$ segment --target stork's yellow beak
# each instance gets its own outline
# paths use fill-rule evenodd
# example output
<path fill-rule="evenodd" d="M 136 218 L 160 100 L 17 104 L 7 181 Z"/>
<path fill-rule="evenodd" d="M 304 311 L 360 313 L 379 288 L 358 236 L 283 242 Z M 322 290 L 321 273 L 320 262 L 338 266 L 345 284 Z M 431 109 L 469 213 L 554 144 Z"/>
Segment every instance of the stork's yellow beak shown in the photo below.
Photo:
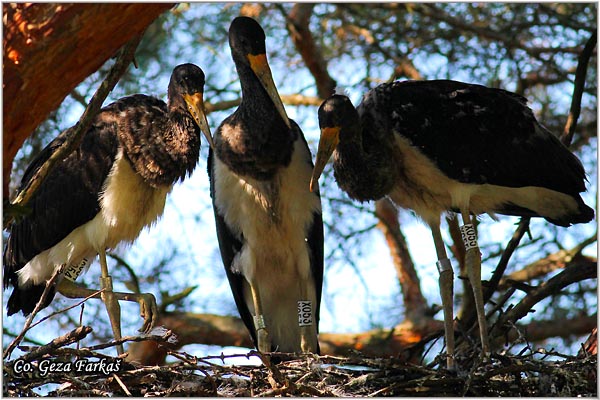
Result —
<path fill-rule="evenodd" d="M 211 148 L 215 148 L 214 147 L 213 141 L 206 115 L 203 99 L 203 93 L 197 93 L 193 94 L 184 94 L 183 96 L 189 111 L 193 118 L 200 128 L 208 142 Z"/>
<path fill-rule="evenodd" d="M 319 142 L 317 154 L 313 171 L 310 183 L 310 191 L 313 192 L 324 169 L 328 161 L 338 144 L 339 140 L 340 127 L 326 127 L 321 129 L 321 134 Z"/>
<path fill-rule="evenodd" d="M 248 54 L 247 56 L 250 63 L 250 67 L 256 75 L 269 96 L 273 102 L 278 112 L 288 127 L 291 128 L 291 125 L 283 104 L 275 86 L 270 68 L 267 61 L 266 54 L 260 54 L 256 55 Z"/>

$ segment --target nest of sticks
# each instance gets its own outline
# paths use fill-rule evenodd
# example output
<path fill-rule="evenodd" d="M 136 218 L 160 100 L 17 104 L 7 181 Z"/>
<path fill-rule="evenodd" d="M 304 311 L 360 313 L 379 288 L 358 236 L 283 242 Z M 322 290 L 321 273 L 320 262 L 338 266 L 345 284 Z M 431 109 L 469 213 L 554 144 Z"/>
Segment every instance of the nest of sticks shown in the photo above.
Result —
<path fill-rule="evenodd" d="M 375 358 L 352 354 L 348 357 L 339 357 L 274 353 L 265 355 L 253 351 L 243 355 L 248 358 L 259 358 L 263 364 L 258 366 L 225 365 L 227 355 L 196 357 L 184 352 L 169 352 L 177 361 L 165 366 L 144 366 L 128 361 L 125 356 L 113 357 L 100 352 L 125 341 L 155 340 L 167 342 L 172 339 L 170 331 L 162 335 L 130 337 L 91 347 L 73 348 L 74 344 L 92 331 L 90 327 L 82 326 L 44 346 L 20 348 L 26 352 L 19 357 L 8 361 L 5 353 L 3 394 L 10 397 L 25 396 L 77 397 L 122 396 L 150 397 L 159 396 L 259 397 L 284 396 L 366 397 L 371 396 L 546 396 L 597 396 L 597 360 L 595 355 L 570 356 L 539 350 L 518 355 L 492 354 L 489 360 L 482 360 L 477 352 L 461 358 L 457 371 L 449 371 L 438 366 L 444 362 L 437 362 L 430 366 L 421 366 L 404 362 L 395 357 Z"/>

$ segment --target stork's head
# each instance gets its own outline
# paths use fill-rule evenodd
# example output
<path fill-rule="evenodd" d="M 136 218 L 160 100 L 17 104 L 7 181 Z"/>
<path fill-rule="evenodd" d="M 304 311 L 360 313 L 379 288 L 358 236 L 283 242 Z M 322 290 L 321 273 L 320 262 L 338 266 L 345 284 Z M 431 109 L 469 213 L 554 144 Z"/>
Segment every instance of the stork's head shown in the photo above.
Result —
<path fill-rule="evenodd" d="M 347 96 L 344 95 L 334 94 L 324 101 L 319 108 L 318 112 L 319 124 L 321 132 L 315 164 L 310 183 L 310 190 L 313 191 L 328 161 L 335 150 L 340 140 L 340 136 L 346 132 L 360 127 L 359 117 L 356 110 Z"/>
<path fill-rule="evenodd" d="M 267 59 L 265 43 L 265 34 L 262 28 L 254 19 L 247 17 L 237 17 L 232 22 L 229 29 L 229 42 L 233 59 L 240 75 L 244 73 L 244 69 L 240 66 L 247 66 L 258 79 L 280 115 L 289 129 L 291 125 L 280 97 L 277 91 Z"/>
<path fill-rule="evenodd" d="M 183 98 L 187 110 L 203 133 L 211 147 L 213 147 L 213 141 L 206 115 L 203 99 L 203 95 L 205 80 L 205 76 L 201 68 L 193 64 L 188 63 L 179 65 L 173 70 L 168 89 L 168 96 L 171 102 L 179 96 Z"/>

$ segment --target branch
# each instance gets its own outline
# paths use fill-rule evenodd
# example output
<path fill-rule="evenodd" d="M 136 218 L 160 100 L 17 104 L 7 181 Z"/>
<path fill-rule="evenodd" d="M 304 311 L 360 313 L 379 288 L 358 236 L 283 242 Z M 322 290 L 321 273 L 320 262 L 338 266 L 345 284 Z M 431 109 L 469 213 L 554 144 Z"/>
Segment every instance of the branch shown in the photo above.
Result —
<path fill-rule="evenodd" d="M 597 278 L 596 262 L 584 262 L 582 263 L 573 263 L 566 268 L 559 274 L 530 291 L 518 304 L 500 317 L 492 330 L 490 334 L 490 338 L 496 337 L 504 334 L 514 323 L 528 314 L 536 304 L 547 297 L 551 296 L 558 293 L 566 287 L 572 284 L 583 280 Z"/>
<path fill-rule="evenodd" d="M 522 269 L 514 272 L 506 276 L 499 282 L 498 289 L 505 290 L 511 285 L 511 281 L 515 282 L 528 282 L 534 279 L 538 278 L 558 269 L 562 269 L 572 263 L 591 262 L 595 262 L 596 260 L 581 254 L 581 250 L 590 244 L 596 241 L 596 236 L 589 238 L 577 246 L 570 250 L 560 250 L 541 259 L 529 264 Z"/>
<path fill-rule="evenodd" d="M 579 117 L 581 108 L 581 101 L 584 89 L 588 65 L 597 41 L 597 33 L 595 30 L 584 47 L 578 59 L 578 63 L 575 76 L 575 80 L 572 101 L 568 117 L 563 132 L 561 136 L 561 140 L 565 145 L 569 146 L 571 142 L 577 125 L 577 121 Z"/>
<path fill-rule="evenodd" d="M 527 340 L 534 342 L 540 342 L 553 337 L 561 337 L 565 338 L 574 335 L 584 335 L 590 332 L 593 328 L 597 326 L 597 314 L 591 316 L 583 315 L 569 319 L 556 319 L 537 321 L 532 321 L 526 325 L 518 324 L 506 333 L 506 335 L 498 338 L 499 342 L 513 342 L 518 339 L 519 335 L 518 331 L 522 331 Z M 503 343 L 497 343 L 500 345 Z"/>
<path fill-rule="evenodd" d="M 384 198 L 375 202 L 375 214 L 379 221 L 378 227 L 383 233 L 389 248 L 403 295 L 405 310 L 405 319 L 417 324 L 424 319 L 427 309 L 427 302 L 422 293 L 420 285 L 420 281 L 412 259 L 408 250 L 406 240 L 400 228 L 398 216 L 398 209 L 388 198 Z"/>
<path fill-rule="evenodd" d="M 3 353 L 3 359 L 9 358 L 12 352 L 23 339 L 25 335 L 30 328 L 33 320 L 38 312 L 42 309 L 42 304 L 44 304 L 49 294 L 50 290 L 54 285 L 60 275 L 63 271 L 64 267 L 62 268 L 56 268 L 51 278 L 47 282 L 43 292 L 41 296 L 34 309 L 28 317 L 22 330 L 20 334 L 12 341 L 8 347 Z"/>
<path fill-rule="evenodd" d="M 327 70 L 327 63 L 315 42 L 309 27 L 310 17 L 314 7 L 314 3 L 296 3 L 287 17 L 287 23 L 286 25 L 295 46 L 307 67 L 315 79 L 318 95 L 323 99 L 329 97 L 334 91 L 337 84 L 335 80 L 330 76 Z"/>
<path fill-rule="evenodd" d="M 484 302 L 488 302 L 496 291 L 501 280 L 508 265 L 508 263 L 513 254 L 516 250 L 523 236 L 529 229 L 530 217 L 522 217 L 516 229 L 502 254 L 497 266 L 484 292 Z"/>

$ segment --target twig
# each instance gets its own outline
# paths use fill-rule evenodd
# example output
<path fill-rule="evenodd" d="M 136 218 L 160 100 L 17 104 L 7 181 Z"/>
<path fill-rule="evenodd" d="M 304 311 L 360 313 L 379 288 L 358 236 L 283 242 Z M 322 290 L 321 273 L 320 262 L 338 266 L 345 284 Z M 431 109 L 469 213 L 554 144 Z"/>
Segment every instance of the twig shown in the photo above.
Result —
<path fill-rule="evenodd" d="M 590 262 L 584 263 L 575 263 L 565 268 L 562 272 L 536 288 L 529 293 L 513 308 L 500 317 L 492 332 L 490 334 L 490 338 L 500 336 L 506 328 L 507 323 L 511 322 L 514 323 L 527 314 L 538 302 L 547 297 L 558 292 L 570 284 L 597 276 L 596 263 Z"/>
<path fill-rule="evenodd" d="M 23 340 L 36 346 L 40 346 L 46 344 L 42 342 L 28 337 L 24 337 Z M 19 335 L 15 333 L 10 331 L 5 327 L 3 327 L 3 334 L 11 337 L 15 338 Z"/>
<path fill-rule="evenodd" d="M 578 64 L 576 70 L 574 87 L 571 105 L 568 117 L 560 139 L 566 146 L 570 145 L 577 125 L 577 121 L 579 117 L 581 108 L 581 101 L 584 90 L 588 65 L 597 41 L 597 33 L 595 30 L 586 43 L 578 59 Z"/>
<path fill-rule="evenodd" d="M 51 278 L 47 282 L 43 292 L 33 311 L 31 313 L 27 319 L 23 328 L 21 332 L 10 344 L 3 354 L 3 359 L 8 358 L 16 347 L 22 340 L 29 329 L 36 314 L 41 310 L 44 303 L 60 274 L 63 272 L 64 266 L 61 268 L 56 268 Z"/>
<path fill-rule="evenodd" d="M 489 282 L 484 291 L 484 302 L 488 302 L 497 289 L 507 267 L 510 259 L 517 248 L 522 238 L 529 228 L 530 217 L 522 217 L 513 235 L 507 245 Z"/>
<path fill-rule="evenodd" d="M 132 285 L 133 285 L 133 290 L 130 290 L 134 293 L 141 293 L 140 289 L 139 280 L 134 270 L 123 258 L 112 252 L 107 255 L 117 261 L 117 263 L 124 267 L 128 272 L 130 276 Z"/>
<path fill-rule="evenodd" d="M 120 54 L 111 69 L 108 75 L 97 90 L 86 109 L 75 126 L 70 128 L 67 139 L 62 143 L 35 173 L 24 188 L 19 192 L 11 206 L 26 207 L 34 194 L 56 164 L 68 156 L 79 144 L 85 132 L 89 129 L 93 120 L 100 110 L 103 102 L 126 70 L 132 60 L 141 36 L 136 36 L 124 45 Z M 3 224 L 6 229 L 14 219 L 12 215 L 7 217 Z"/>
<path fill-rule="evenodd" d="M 116 381 L 123 390 L 127 396 L 132 397 L 132 395 L 131 393 L 117 374 L 114 374 L 112 375 Z"/>
<path fill-rule="evenodd" d="M 162 342 L 168 342 L 174 335 L 172 331 L 168 330 L 162 335 L 145 335 L 125 336 L 117 340 L 112 340 L 106 343 L 104 343 L 93 346 L 83 348 L 82 350 L 99 350 L 111 347 L 128 342 L 138 342 L 148 340 L 152 340 Z"/>
<path fill-rule="evenodd" d="M 59 314 L 63 313 L 80 305 L 81 305 L 88 300 L 98 295 L 104 291 L 106 289 L 101 289 L 96 292 L 82 299 L 82 300 L 75 304 L 52 313 L 44 317 L 35 323 L 30 326 L 29 329 L 33 329 L 34 327 L 51 318 Z M 80 318 L 80 326 L 81 324 L 81 316 Z"/>
<path fill-rule="evenodd" d="M 94 329 L 88 326 L 80 326 L 64 335 L 54 339 L 50 342 L 33 350 L 19 358 L 21 360 L 31 360 L 43 355 L 55 349 L 71 344 L 84 338 Z M 16 360 L 6 363 L 7 368 L 13 365 Z"/>

